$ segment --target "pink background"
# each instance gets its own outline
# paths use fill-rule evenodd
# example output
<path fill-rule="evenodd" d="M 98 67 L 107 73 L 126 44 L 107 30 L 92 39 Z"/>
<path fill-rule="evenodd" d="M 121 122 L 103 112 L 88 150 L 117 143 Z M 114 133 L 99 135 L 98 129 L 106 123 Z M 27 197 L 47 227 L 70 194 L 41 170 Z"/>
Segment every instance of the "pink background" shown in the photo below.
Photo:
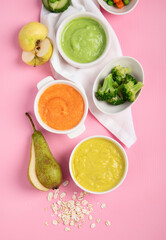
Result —
<path fill-rule="evenodd" d="M 33 103 L 37 91 L 36 84 L 43 78 L 52 74 L 48 63 L 35 69 L 23 63 L 21 59 L 21 51 L 17 39 L 20 28 L 29 21 L 38 21 L 41 7 L 41 0 L 18 0 L 16 1 L 1 1 L 0 15 L 1 43 L 1 76 L 0 99 L 1 119 L 0 130 L 1 135 L 0 198 L 0 239 L 4 240 L 55 239 L 59 240 L 64 239 L 93 239 L 132 240 L 166 240 L 166 197 L 165 186 L 166 176 L 165 171 L 166 167 L 165 154 L 166 115 L 165 110 L 165 91 L 166 87 L 165 72 L 166 48 L 166 33 L 165 29 L 166 17 L 165 13 L 166 1 L 140 1 L 134 11 L 124 16 L 117 16 L 109 14 L 101 10 L 115 31 L 120 42 L 123 54 L 133 57 L 140 61 L 145 71 L 145 85 L 141 96 L 132 108 L 133 118 L 137 138 L 137 142 L 129 149 L 125 147 L 129 160 L 129 171 L 126 179 L 119 189 L 106 195 L 87 195 L 88 202 L 94 203 L 93 222 L 98 216 L 102 221 L 92 230 L 88 219 L 80 230 L 74 227 L 71 232 L 65 232 L 63 225 L 55 226 L 52 223 L 50 204 L 47 199 L 47 193 L 41 192 L 32 187 L 27 178 L 27 169 L 29 160 L 32 129 L 28 120 L 25 115 L 26 110 L 31 112 L 37 128 L 42 131 L 50 147 L 52 152 L 63 168 L 64 179 L 70 179 L 70 184 L 66 191 L 69 198 L 74 191 L 81 192 L 73 183 L 69 175 L 68 164 L 70 154 L 73 148 L 78 142 L 86 137 L 98 134 L 114 137 L 89 113 L 85 123 L 87 129 L 81 136 L 71 140 L 66 136 L 55 135 L 45 131 L 38 125 L 33 113 Z M 107 204 L 106 209 L 101 209 L 97 202 Z M 105 227 L 105 220 L 110 220 L 111 227 Z M 46 220 L 50 225 L 45 226 Z M 48 208 L 47 213 L 44 208 Z"/>

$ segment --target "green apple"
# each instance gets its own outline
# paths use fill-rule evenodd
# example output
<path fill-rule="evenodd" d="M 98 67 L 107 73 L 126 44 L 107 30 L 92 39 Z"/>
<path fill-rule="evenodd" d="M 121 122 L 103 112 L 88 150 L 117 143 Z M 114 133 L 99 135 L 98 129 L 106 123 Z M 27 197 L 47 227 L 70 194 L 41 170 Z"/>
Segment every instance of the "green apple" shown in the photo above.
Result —
<path fill-rule="evenodd" d="M 47 27 L 41 23 L 37 22 L 31 22 L 22 27 L 22 28 L 19 33 L 19 43 L 21 47 L 24 51 L 31 51 L 35 49 L 38 44 L 38 42 L 43 40 L 47 37 L 48 31 Z"/>
<path fill-rule="evenodd" d="M 42 41 L 38 42 L 38 44 L 36 48 L 32 51 L 23 51 L 22 55 L 22 59 L 26 64 L 34 66 L 42 65 L 43 64 L 49 60 L 52 54 L 53 50 L 52 44 L 48 38 L 46 38 Z"/>

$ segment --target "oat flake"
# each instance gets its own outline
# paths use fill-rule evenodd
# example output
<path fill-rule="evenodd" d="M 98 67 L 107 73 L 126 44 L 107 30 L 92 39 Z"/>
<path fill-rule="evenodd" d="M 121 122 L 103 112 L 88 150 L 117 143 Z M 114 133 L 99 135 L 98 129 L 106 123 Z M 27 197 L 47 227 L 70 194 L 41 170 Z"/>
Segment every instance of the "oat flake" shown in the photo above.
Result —
<path fill-rule="evenodd" d="M 69 183 L 69 181 L 67 180 L 63 182 L 63 186 L 67 186 Z"/>
<path fill-rule="evenodd" d="M 95 228 L 96 224 L 95 226 L 95 223 L 92 223 L 91 226 L 92 229 Z"/>
<path fill-rule="evenodd" d="M 52 221 L 53 225 L 57 225 L 58 224 L 57 220 L 54 220 Z"/>
<path fill-rule="evenodd" d="M 110 226 L 111 225 L 109 220 L 108 220 L 104 223 L 108 226 Z"/>
<path fill-rule="evenodd" d="M 53 197 L 53 193 L 51 192 L 49 192 L 48 197 L 48 201 L 51 201 Z"/>
<path fill-rule="evenodd" d="M 68 226 L 67 228 L 66 226 L 65 231 L 71 231 L 71 230 Z"/>
<path fill-rule="evenodd" d="M 101 206 L 102 209 L 106 207 L 106 204 L 104 202 Z"/>

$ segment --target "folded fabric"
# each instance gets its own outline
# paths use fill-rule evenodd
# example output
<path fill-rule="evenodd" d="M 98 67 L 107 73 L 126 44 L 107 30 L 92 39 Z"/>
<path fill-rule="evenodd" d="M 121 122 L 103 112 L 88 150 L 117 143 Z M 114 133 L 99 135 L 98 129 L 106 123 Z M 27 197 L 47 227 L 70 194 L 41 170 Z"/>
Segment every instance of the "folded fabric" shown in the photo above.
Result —
<path fill-rule="evenodd" d="M 116 35 L 111 26 L 110 26 L 109 30 L 111 35 L 111 47 L 109 51 L 103 61 L 93 67 L 81 69 L 76 68 L 68 64 L 61 56 L 58 51 L 56 44 L 56 32 L 61 22 L 67 17 L 75 13 L 88 11 L 98 15 L 98 16 L 102 17 L 105 22 L 106 20 L 100 10 L 99 6 L 96 0 L 71 0 L 71 5 L 67 10 L 62 13 L 52 13 L 48 11 L 42 5 L 40 20 L 43 24 L 47 26 L 48 30 L 49 30 L 48 37 L 52 40 L 54 49 L 52 56 L 50 60 L 50 66 L 53 74 L 56 79 L 66 79 L 74 82 L 82 86 L 86 93 L 88 99 L 89 105 L 89 109 L 94 116 L 99 122 L 119 139 L 123 143 L 129 148 L 136 141 L 136 137 L 134 129 L 132 117 L 131 108 L 130 108 L 123 112 L 112 116 L 101 113 L 96 107 L 93 102 L 92 95 L 92 89 L 93 83 L 99 73 L 104 67 L 104 66 L 114 58 L 122 56 L 122 53 L 120 45 Z"/>

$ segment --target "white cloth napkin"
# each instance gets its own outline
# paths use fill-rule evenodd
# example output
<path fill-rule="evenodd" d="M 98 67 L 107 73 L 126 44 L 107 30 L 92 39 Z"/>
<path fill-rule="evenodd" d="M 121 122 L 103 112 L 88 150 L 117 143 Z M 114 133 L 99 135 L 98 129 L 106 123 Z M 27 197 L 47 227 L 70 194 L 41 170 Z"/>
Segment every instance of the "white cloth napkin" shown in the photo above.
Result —
<path fill-rule="evenodd" d="M 71 0 L 71 6 L 67 10 L 62 13 L 52 13 L 48 11 L 42 6 L 40 18 L 41 23 L 47 26 L 48 30 L 49 30 L 48 37 L 52 40 L 54 47 L 53 53 L 50 62 L 51 69 L 53 74 L 56 79 L 67 79 L 75 82 L 83 87 L 86 93 L 88 99 L 89 105 L 89 109 L 99 122 L 111 132 L 123 143 L 129 148 L 136 140 L 136 138 L 132 119 L 131 108 L 130 108 L 123 112 L 112 116 L 101 113 L 96 107 L 93 102 L 92 95 L 92 89 L 93 83 L 95 79 L 99 73 L 104 67 L 112 59 L 116 57 L 122 56 L 122 54 L 119 42 L 111 26 L 110 25 L 111 41 L 111 51 L 109 51 L 104 60 L 98 64 L 90 68 L 82 69 L 78 69 L 70 65 L 65 61 L 63 59 L 59 53 L 56 44 L 56 32 L 58 27 L 63 20 L 67 17 L 75 13 L 80 12 L 88 11 L 98 15 L 102 17 L 105 22 L 106 20 L 100 11 L 99 6 L 96 0 Z"/>

